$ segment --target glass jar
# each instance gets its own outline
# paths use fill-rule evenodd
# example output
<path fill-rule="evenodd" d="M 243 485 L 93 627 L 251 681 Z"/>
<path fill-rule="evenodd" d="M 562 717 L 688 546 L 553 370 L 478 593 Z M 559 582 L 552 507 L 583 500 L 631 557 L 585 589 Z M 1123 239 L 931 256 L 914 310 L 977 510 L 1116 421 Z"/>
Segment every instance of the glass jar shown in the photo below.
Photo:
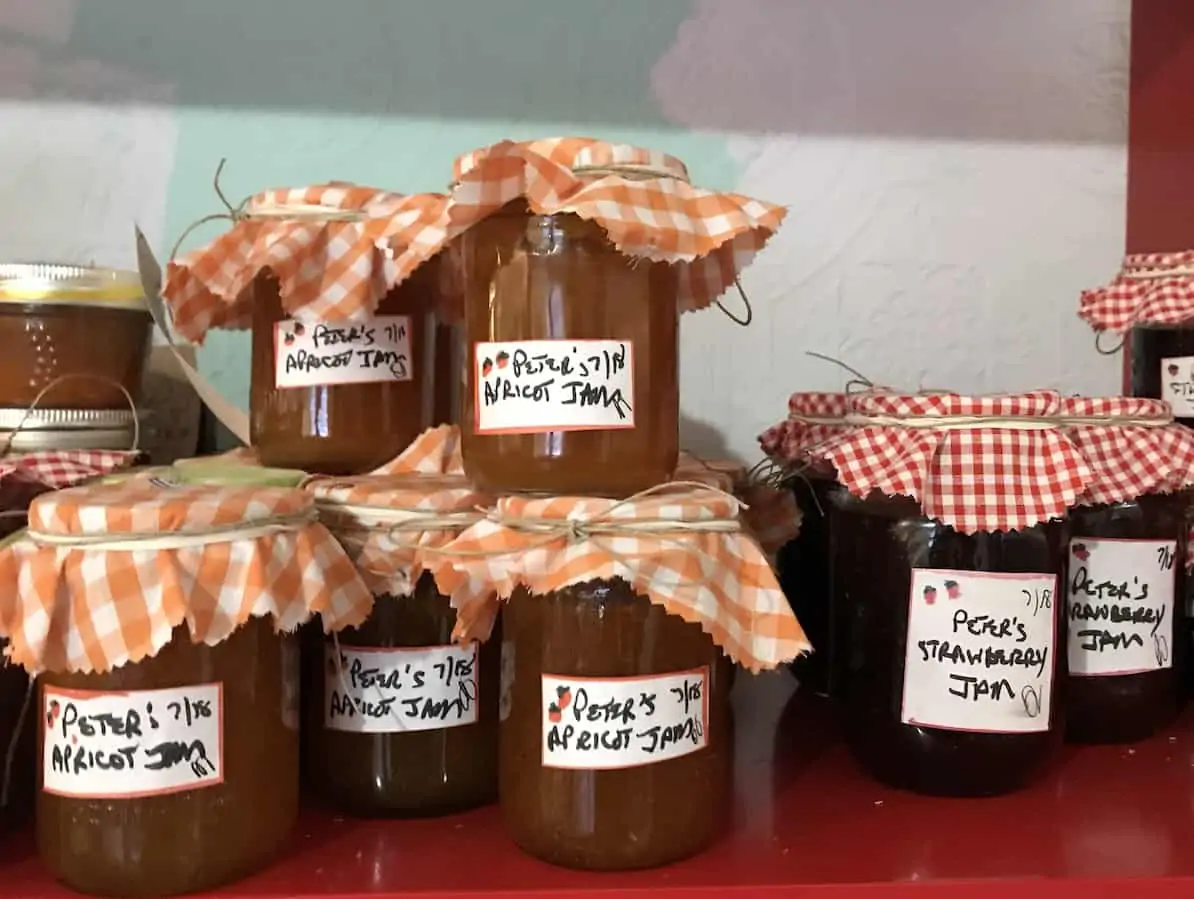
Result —
<path fill-rule="evenodd" d="M 172 640 L 155 656 L 99 674 L 46 673 L 40 676 L 39 779 L 37 834 L 40 856 L 53 875 L 73 889 L 90 894 L 129 897 L 187 893 L 207 889 L 252 874 L 270 861 L 286 841 L 297 815 L 299 794 L 295 638 L 275 633 L 273 619 L 253 618 L 216 646 L 193 643 L 185 625 L 175 628 Z"/>
<path fill-rule="evenodd" d="M 1173 327 L 1141 326 L 1133 328 L 1129 337 L 1129 358 L 1132 396 L 1165 400 L 1170 404 L 1177 420 L 1187 426 L 1194 426 L 1194 323 L 1184 326 Z"/>
<path fill-rule="evenodd" d="M 733 736 L 729 700 L 730 662 L 699 626 L 670 615 L 620 579 L 589 581 L 543 597 L 517 589 L 502 612 L 507 654 L 503 659 L 503 718 L 500 730 L 500 802 L 507 831 L 522 849 L 544 861 L 579 869 L 614 870 L 654 867 L 688 857 L 708 847 L 727 824 L 730 813 Z"/>
<path fill-rule="evenodd" d="M 420 432 L 438 423 L 437 416 L 449 411 L 448 400 L 436 396 L 437 381 L 451 382 L 456 377 L 451 356 L 440 358 L 435 307 L 438 297 L 439 261 L 432 259 L 380 300 L 374 318 L 365 323 L 310 324 L 289 319 L 282 308 L 277 279 L 266 270 L 252 283 L 253 301 L 251 399 L 251 438 L 263 465 L 338 475 L 356 474 L 371 470 L 398 456 Z"/>
<path fill-rule="evenodd" d="M 872 776 L 891 786 L 933 795 L 972 796 L 1002 794 L 1027 784 L 1059 749 L 1058 687 L 1060 680 L 1062 603 L 1055 600 L 1058 574 L 1063 568 L 1064 524 L 1052 523 L 1018 531 L 966 535 L 924 517 L 914 500 L 875 495 L 863 501 L 842 490 L 832 495 L 830 533 L 834 604 L 850 611 L 840 642 L 846 651 L 841 694 L 845 709 L 847 739 L 852 753 Z"/>
<path fill-rule="evenodd" d="M 466 399 L 462 406 L 462 454 L 467 475 L 480 488 L 492 492 L 535 491 L 563 494 L 626 496 L 671 479 L 678 460 L 678 344 L 679 314 L 676 268 L 628 258 L 614 248 L 599 225 L 572 214 L 535 215 L 520 201 L 474 225 L 458 241 L 468 351 Z"/>
<path fill-rule="evenodd" d="M 0 363 L 0 406 L 26 409 L 45 391 L 38 403 L 40 409 L 128 410 L 130 397 L 137 400 L 150 341 L 151 319 L 137 273 L 50 264 L 0 264 Z"/>
<path fill-rule="evenodd" d="M 1070 513 L 1071 534 L 1066 573 L 1069 673 L 1066 689 L 1066 735 L 1071 741 L 1086 743 L 1132 742 L 1148 737 L 1172 721 L 1179 707 L 1178 673 L 1185 651 L 1182 602 L 1186 577 L 1183 562 L 1186 549 L 1185 506 L 1189 500 L 1180 496 L 1143 496 L 1134 501 L 1073 508 Z"/>
<path fill-rule="evenodd" d="M 777 557 L 777 567 L 781 586 L 815 651 L 792 662 L 790 668 L 803 687 L 819 694 L 832 694 L 835 678 L 833 668 L 835 661 L 831 598 L 829 522 L 830 494 L 843 489 L 832 477 L 809 472 L 804 476 L 793 478 L 789 483 L 801 515 L 799 534 L 781 549 Z"/>
<path fill-rule="evenodd" d="M 361 626 L 322 638 L 318 663 L 309 666 L 314 682 L 306 703 L 308 767 L 312 784 L 330 804 L 358 815 L 431 816 L 470 809 L 494 801 L 497 796 L 498 707 L 502 642 L 499 628 L 485 644 L 453 645 L 450 638 L 457 618 L 448 598 L 437 591 L 432 575 L 424 573 L 409 596 L 378 595 L 371 615 Z"/>

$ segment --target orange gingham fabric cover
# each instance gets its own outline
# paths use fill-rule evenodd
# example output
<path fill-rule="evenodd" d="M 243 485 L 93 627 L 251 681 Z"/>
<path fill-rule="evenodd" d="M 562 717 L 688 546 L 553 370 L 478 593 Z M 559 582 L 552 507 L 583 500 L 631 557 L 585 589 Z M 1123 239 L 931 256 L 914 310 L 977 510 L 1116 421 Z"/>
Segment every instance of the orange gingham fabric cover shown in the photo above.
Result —
<path fill-rule="evenodd" d="M 1072 505 L 1130 500 L 1145 494 L 1174 491 L 1194 483 L 1193 434 L 1176 423 L 1150 427 L 1113 422 L 1111 418 L 1172 418 L 1167 403 L 1127 398 L 1067 398 L 1054 391 L 979 397 L 944 394 L 903 395 L 876 391 L 849 395 L 793 394 L 789 404 L 792 426 L 772 428 L 761 441 L 783 459 L 805 458 L 833 465 L 840 482 L 853 494 L 864 497 L 874 492 L 917 499 L 926 515 L 966 533 L 1021 529 L 1064 515 Z M 903 427 L 889 423 L 867 424 L 866 418 L 890 419 L 932 417 L 992 417 L 992 426 L 957 430 Z M 1027 430 L 998 426 L 998 417 L 1040 418 L 1049 428 Z M 1106 425 L 1063 425 L 1063 417 L 1108 417 Z"/>
<path fill-rule="evenodd" d="M 702 627 L 730 658 L 752 671 L 774 667 L 812 649 L 759 545 L 746 533 L 691 532 L 633 536 L 597 535 L 592 539 L 573 542 L 563 536 L 546 544 L 542 534 L 517 530 L 487 518 L 469 528 L 444 549 L 433 569 L 441 592 L 466 599 L 453 601 L 458 609 L 458 635 L 465 639 L 487 637 L 495 612 L 494 603 L 484 600 L 483 584 L 504 600 L 520 585 L 539 596 L 594 579 L 621 578 L 669 613 Z M 738 501 L 716 490 L 680 485 L 625 504 L 609 499 L 566 497 L 547 498 L 505 497 L 497 502 L 496 514 L 503 519 L 591 520 L 598 517 L 607 524 L 648 520 L 702 521 L 732 519 L 738 515 Z"/>
<path fill-rule="evenodd" d="M 303 486 L 315 498 L 330 530 L 340 538 L 337 523 L 350 513 L 338 512 L 336 506 L 353 505 L 381 511 L 390 510 L 417 512 L 434 516 L 473 512 L 488 502 L 465 480 L 460 461 L 458 428 L 446 425 L 425 431 L 399 457 L 369 475 L 341 478 L 315 477 Z M 376 595 L 408 596 L 424 571 L 431 569 L 427 551 L 447 545 L 464 529 L 464 525 L 450 529 L 416 530 L 386 530 L 383 526 L 346 535 L 342 542 L 358 566 L 359 572 Z"/>
<path fill-rule="evenodd" d="M 739 195 L 699 189 L 686 182 L 687 172 L 681 161 L 656 151 L 586 138 L 568 137 L 519 142 L 505 141 L 465 154 L 454 162 L 455 181 L 438 219 L 422 227 L 418 234 L 399 234 L 387 241 L 405 268 L 413 269 L 478 222 L 513 201 L 524 199 L 537 214 L 572 213 L 601 225 L 616 248 L 627 256 L 675 264 L 679 270 L 679 301 L 682 311 L 701 309 L 720 297 L 778 228 L 787 212 L 783 207 Z M 674 176 L 636 180 L 614 174 L 594 176 L 576 175 L 574 168 L 638 165 Z"/>
<path fill-rule="evenodd" d="M 215 646 L 251 617 L 272 616 L 279 631 L 292 631 L 319 612 L 328 631 L 361 623 L 371 610 L 372 596 L 350 560 L 324 526 L 313 521 L 292 529 L 254 538 L 173 549 L 142 549 L 123 551 L 38 545 L 27 539 L 7 544 L 0 552 L 0 634 L 10 639 L 7 655 L 30 671 L 101 672 L 152 656 L 171 640 L 173 628 L 186 621 L 193 640 Z M 313 500 L 300 490 L 280 488 L 164 487 L 139 479 L 99 486 L 74 488 L 38 497 L 30 508 L 30 530 L 55 535 L 167 534 L 209 527 L 240 525 L 309 512 Z"/>
<path fill-rule="evenodd" d="M 370 316 L 383 296 L 432 254 L 412 253 L 399 259 L 378 247 L 383 240 L 388 247 L 405 249 L 423 233 L 424 220 L 437 220 L 445 203 L 443 196 L 432 194 L 405 196 L 369 187 L 333 183 L 309 187 L 272 189 L 249 198 L 242 217 L 212 242 L 169 263 L 163 293 L 178 333 L 188 340 L 200 344 L 211 328 L 242 329 L 251 325 L 251 296 L 247 290 L 261 270 L 268 268 L 278 278 L 282 305 L 288 316 L 314 320 L 350 320 Z M 361 211 L 365 218 L 355 221 L 316 221 L 309 218 L 252 217 L 254 211 L 281 206 L 312 206 Z"/>
<path fill-rule="evenodd" d="M 1177 252 L 1126 255 L 1120 272 L 1108 285 L 1081 292 L 1079 314 L 1095 331 L 1124 332 L 1137 325 L 1176 325 L 1194 320 L 1194 250 Z"/>

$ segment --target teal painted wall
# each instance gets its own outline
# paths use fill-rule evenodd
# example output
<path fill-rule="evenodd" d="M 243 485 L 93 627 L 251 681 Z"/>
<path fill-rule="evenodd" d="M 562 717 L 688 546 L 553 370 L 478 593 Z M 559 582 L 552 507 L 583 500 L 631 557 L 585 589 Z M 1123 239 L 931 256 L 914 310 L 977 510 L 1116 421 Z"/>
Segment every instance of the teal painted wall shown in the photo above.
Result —
<path fill-rule="evenodd" d="M 193 221 L 220 208 L 211 186 L 218 160 L 227 159 L 222 185 L 233 201 L 261 189 L 341 179 L 407 192 L 444 189 L 456 154 L 506 138 L 585 134 L 659 147 L 684 159 L 702 184 L 730 188 L 739 174 L 721 139 L 668 127 L 652 98 L 651 68 L 668 50 L 692 8 L 688 0 L 624 0 L 587 4 L 535 0 L 410 2 L 402 0 L 349 0 L 339 3 L 250 0 L 180 3 L 163 0 L 107 0 L 80 4 L 68 50 L 79 55 L 113 62 L 135 60 L 137 70 L 153 82 L 172 86 L 178 136 L 160 253 Z M 247 405 L 247 335 L 213 334 L 201 354 L 201 368 L 230 400 Z"/>

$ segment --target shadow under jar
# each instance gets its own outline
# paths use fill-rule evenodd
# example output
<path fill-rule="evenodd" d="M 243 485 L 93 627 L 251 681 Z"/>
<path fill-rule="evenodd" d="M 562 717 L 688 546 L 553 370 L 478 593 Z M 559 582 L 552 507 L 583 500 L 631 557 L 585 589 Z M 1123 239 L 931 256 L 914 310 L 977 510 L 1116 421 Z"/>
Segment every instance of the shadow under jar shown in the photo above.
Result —
<path fill-rule="evenodd" d="M 504 608 L 503 715 L 500 731 L 500 801 L 506 828 L 517 845 L 533 856 L 566 867 L 596 870 L 623 870 L 663 865 L 701 852 L 718 837 L 730 816 L 733 733 L 729 697 L 730 661 L 699 626 L 672 616 L 619 579 L 586 582 L 548 595 L 532 595 L 519 588 Z"/>
<path fill-rule="evenodd" d="M 430 574 L 424 573 L 409 596 L 378 595 L 371 616 L 361 625 L 324 638 L 317 647 L 320 657 L 311 667 L 314 684 L 306 704 L 309 778 L 328 803 L 356 815 L 425 817 L 461 811 L 490 803 L 497 798 L 498 707 L 501 659 L 501 636 L 498 627 L 485 644 L 453 645 L 450 638 L 457 619 L 447 597 L 439 593 Z"/>
<path fill-rule="evenodd" d="M 1026 785 L 1053 757 L 1061 741 L 1058 695 L 1061 672 L 1063 604 L 1056 595 L 1065 535 L 1064 524 L 1050 523 L 1015 532 L 963 534 L 924 517 L 917 502 L 876 495 L 863 500 L 841 491 L 832 495 L 831 525 L 833 602 L 843 613 L 845 656 L 842 691 L 849 748 L 869 774 L 891 786 L 931 795 L 978 796 L 1005 793 Z"/>
<path fill-rule="evenodd" d="M 1066 687 L 1066 736 L 1071 741 L 1085 743 L 1116 743 L 1145 739 L 1172 721 L 1180 707 L 1179 663 L 1185 656 L 1181 603 L 1186 579 L 1183 562 L 1186 550 L 1185 510 L 1190 499 L 1182 494 L 1139 497 L 1136 501 L 1075 508 L 1070 511 L 1071 535 L 1066 572 L 1069 677 Z"/>
<path fill-rule="evenodd" d="M 522 491 L 626 496 L 671 479 L 678 460 L 678 344 L 679 314 L 676 267 L 629 258 L 617 251 L 599 225 L 572 214 L 538 215 L 516 201 L 466 231 L 455 246 L 463 289 L 468 356 L 466 397 L 462 405 L 462 454 L 467 475 L 481 489 L 496 492 Z"/>
<path fill-rule="evenodd" d="M 174 895 L 208 889 L 250 875 L 271 861 L 289 836 L 297 814 L 299 796 L 295 645 L 291 636 L 275 634 L 273 619 L 253 618 L 216 646 L 192 643 L 186 626 L 176 628 L 172 640 L 156 656 L 100 674 L 47 673 L 40 676 L 39 785 L 36 828 L 40 857 L 54 876 L 75 890 L 95 895 L 127 897 Z M 116 766 L 125 751 L 159 761 L 159 785 L 135 796 L 136 788 L 127 784 L 122 796 L 92 788 L 105 763 Z M 95 739 L 106 725 L 110 739 Z"/>
<path fill-rule="evenodd" d="M 382 298 L 371 320 L 353 323 L 292 322 L 283 310 L 277 278 L 266 270 L 253 281 L 252 326 L 251 437 L 264 465 L 336 475 L 356 474 L 372 470 L 399 455 L 425 428 L 454 419 L 450 393 L 436 383 L 451 384 L 456 377 L 453 358 L 444 349 L 443 328 L 436 313 L 440 292 L 440 260 L 432 259 Z M 285 383 L 297 386 L 279 386 L 278 367 L 292 366 Z"/>

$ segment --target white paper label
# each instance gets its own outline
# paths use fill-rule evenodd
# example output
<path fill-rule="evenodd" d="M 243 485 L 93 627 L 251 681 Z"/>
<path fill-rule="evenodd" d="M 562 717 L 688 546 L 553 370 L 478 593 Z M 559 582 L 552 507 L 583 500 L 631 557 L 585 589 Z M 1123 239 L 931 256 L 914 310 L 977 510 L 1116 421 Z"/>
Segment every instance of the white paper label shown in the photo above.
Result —
<path fill-rule="evenodd" d="M 476 433 L 533 433 L 553 431 L 629 429 L 635 427 L 633 365 L 633 347 L 630 341 L 606 340 L 534 340 L 526 341 L 475 343 L 473 363 L 476 369 L 475 426 Z"/>
<path fill-rule="evenodd" d="M 1049 728 L 1056 634 L 1054 612 L 1056 575 L 913 569 L 910 594 L 901 719 L 904 723 L 953 730 L 998 733 L 1042 732 Z"/>
<path fill-rule="evenodd" d="M 275 327 L 275 384 L 277 388 L 289 388 L 403 381 L 412 380 L 410 321 L 408 316 L 383 315 L 358 323 L 303 322 L 296 320 L 281 321 Z"/>
<path fill-rule="evenodd" d="M 508 718 L 512 708 L 514 682 L 515 678 L 515 644 L 511 639 L 502 642 L 501 650 L 499 710 L 499 720 L 504 721 Z"/>
<path fill-rule="evenodd" d="M 627 768 L 674 759 L 700 750 L 708 745 L 708 666 L 688 671 L 645 677 L 599 679 L 542 675 L 543 734 L 542 761 L 543 767 L 585 770 Z"/>
<path fill-rule="evenodd" d="M 1161 367 L 1160 379 L 1161 387 L 1161 399 L 1171 405 L 1175 417 L 1182 418 L 1194 417 L 1194 356 L 1163 358 L 1160 363 Z"/>
<path fill-rule="evenodd" d="M 222 684 L 216 683 L 179 688 L 117 692 L 82 691 L 43 686 L 42 721 L 44 729 L 43 790 L 56 795 L 85 798 L 128 798 L 167 794 L 214 786 L 223 783 Z"/>
<path fill-rule="evenodd" d="M 1076 676 L 1130 674 L 1171 668 L 1177 541 L 1075 538 L 1070 545 L 1067 603 L 1069 673 Z"/>
<path fill-rule="evenodd" d="M 360 733 L 388 733 L 435 730 L 475 723 L 478 719 L 477 645 L 406 648 L 369 648 L 341 646 L 338 666 L 335 646 L 326 643 L 325 689 L 325 725 L 328 729 Z"/>

